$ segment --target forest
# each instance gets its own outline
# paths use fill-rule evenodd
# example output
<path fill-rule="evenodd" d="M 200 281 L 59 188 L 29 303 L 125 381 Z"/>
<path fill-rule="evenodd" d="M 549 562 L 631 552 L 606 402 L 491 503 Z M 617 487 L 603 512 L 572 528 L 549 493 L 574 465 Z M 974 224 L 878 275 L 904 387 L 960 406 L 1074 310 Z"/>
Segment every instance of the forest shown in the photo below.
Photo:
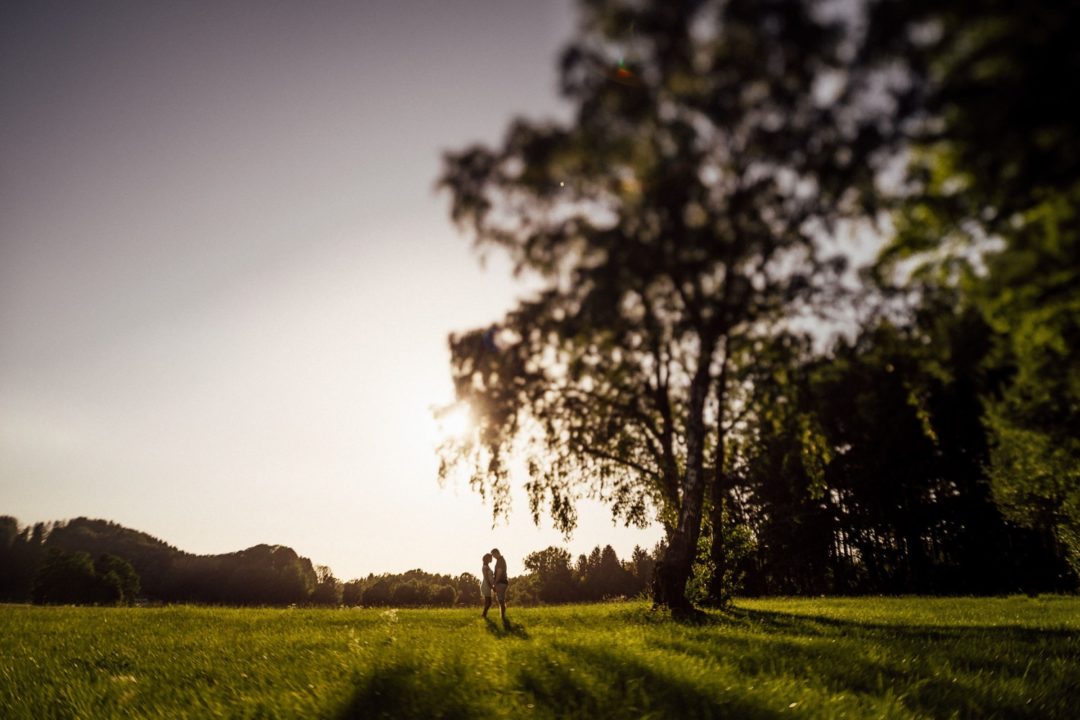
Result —
<path fill-rule="evenodd" d="M 480 580 L 468 571 L 453 576 L 416 569 L 401 573 L 382 573 L 342 582 L 325 565 L 316 565 L 286 546 L 259 545 L 234 553 L 204 557 L 187 553 L 147 534 L 107 521 L 84 518 L 21 527 L 15 517 L 0 517 L 0 602 L 107 605 L 184 604 L 247 606 L 449 607 L 481 605 Z M 579 556 L 573 564 L 568 552 L 558 547 L 532 553 L 525 558 L 526 574 L 512 578 L 514 605 L 632 598 L 647 592 L 658 549 L 648 552 L 636 547 L 631 558 L 622 562 L 610 545 Z"/>
<path fill-rule="evenodd" d="M 206 557 L 187 553 L 147 534 L 107 521 L 84 518 L 21 527 L 15 517 L 0 517 L 0 602 L 47 604 L 130 605 L 191 604 L 245 606 L 399 607 L 466 607 L 482 605 L 479 577 L 468 571 L 452 576 L 416 569 L 401 573 L 376 573 L 342 582 L 326 565 L 316 565 L 286 546 L 258 545 L 238 552 Z M 610 545 L 574 557 L 564 547 L 551 546 L 523 557 L 524 573 L 511 579 L 511 603 L 517 606 L 591 602 L 649 597 L 656 565 L 666 550 L 661 543 L 650 550 L 635 547 L 630 557 L 622 560 Z M 896 594 L 910 592 L 902 582 L 911 576 L 863 574 L 859 585 L 859 563 L 848 565 L 850 586 L 828 586 L 823 579 L 836 569 L 825 564 L 837 547 L 815 548 L 823 555 L 814 557 L 807 532 L 806 546 L 760 544 L 744 532 L 739 543 L 732 542 L 727 587 L 743 596 L 846 594 Z M 1057 592 L 1076 589 L 1067 564 L 1034 534 L 1013 528 L 996 516 L 1001 544 L 987 547 L 1000 553 L 996 566 L 989 554 L 983 556 L 985 576 L 980 577 L 959 564 L 951 570 L 937 559 L 929 565 L 939 582 L 922 587 L 922 594 L 989 594 Z M 708 587 L 715 569 L 703 544 L 687 593 L 694 602 L 708 604 Z M 890 578 L 894 586 L 882 588 L 870 582 Z M 882 558 L 879 573 L 895 567 Z M 803 564 L 825 560 L 821 565 L 799 566 Z M 779 548 L 774 556 L 765 549 Z"/>

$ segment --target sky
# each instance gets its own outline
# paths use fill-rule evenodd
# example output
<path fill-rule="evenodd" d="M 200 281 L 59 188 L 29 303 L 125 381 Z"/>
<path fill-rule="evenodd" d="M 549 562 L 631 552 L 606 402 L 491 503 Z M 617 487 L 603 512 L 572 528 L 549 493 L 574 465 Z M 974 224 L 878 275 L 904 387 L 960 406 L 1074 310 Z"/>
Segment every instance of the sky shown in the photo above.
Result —
<path fill-rule="evenodd" d="M 0 511 L 27 523 L 85 516 L 113 520 L 195 553 L 231 552 L 260 543 L 287 544 L 343 579 L 419 567 L 432 572 L 478 572 L 481 554 L 497 545 L 516 574 L 526 553 L 557 543 L 576 554 L 610 542 L 622 558 L 661 539 L 661 528 L 623 529 L 595 502 L 582 505 L 580 526 L 568 543 L 545 522 L 535 528 L 520 490 L 511 517 L 493 527 L 490 508 L 464 484 L 438 485 L 434 449 L 439 436 L 430 408 L 452 400 L 447 335 L 493 323 L 529 289 L 513 280 L 506 260 L 492 255 L 484 265 L 448 219 L 448 197 L 435 191 L 442 153 L 477 142 L 496 143 L 513 117 L 569 117 L 556 95 L 556 54 L 574 29 L 570 0 L 356 0 L 352 2 L 27 1 L 0 4 Z"/>

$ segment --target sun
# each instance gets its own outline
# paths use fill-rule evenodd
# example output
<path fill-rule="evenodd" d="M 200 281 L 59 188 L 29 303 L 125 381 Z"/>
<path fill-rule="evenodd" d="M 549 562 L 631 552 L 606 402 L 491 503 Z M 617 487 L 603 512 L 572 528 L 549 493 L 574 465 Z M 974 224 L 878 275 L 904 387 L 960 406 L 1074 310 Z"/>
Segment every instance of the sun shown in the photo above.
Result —
<path fill-rule="evenodd" d="M 467 404 L 457 404 L 439 411 L 436 417 L 437 433 L 441 441 L 460 441 L 465 439 L 474 428 L 474 424 L 471 409 Z"/>

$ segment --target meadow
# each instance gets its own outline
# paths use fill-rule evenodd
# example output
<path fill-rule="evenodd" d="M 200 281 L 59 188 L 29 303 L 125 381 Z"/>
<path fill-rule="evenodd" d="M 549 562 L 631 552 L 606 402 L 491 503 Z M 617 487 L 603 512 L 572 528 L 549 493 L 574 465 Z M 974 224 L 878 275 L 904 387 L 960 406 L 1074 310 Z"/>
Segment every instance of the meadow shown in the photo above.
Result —
<path fill-rule="evenodd" d="M 192 717 L 279 718 L 839 718 L 990 717 L 1075 718 L 1080 704 L 1080 597 L 1043 596 L 1036 598 L 901 598 L 740 600 L 728 612 L 710 612 L 698 623 L 677 622 L 639 602 L 510 609 L 508 627 L 473 610 L 153 608 L 101 608 L 0 606 L 0 718 Z"/>

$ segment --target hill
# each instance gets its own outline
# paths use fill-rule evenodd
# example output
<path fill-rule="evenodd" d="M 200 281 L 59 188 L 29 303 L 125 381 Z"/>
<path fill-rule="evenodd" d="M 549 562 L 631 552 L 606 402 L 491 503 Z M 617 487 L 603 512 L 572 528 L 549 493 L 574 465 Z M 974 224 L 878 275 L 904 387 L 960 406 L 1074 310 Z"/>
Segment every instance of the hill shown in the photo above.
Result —
<path fill-rule="evenodd" d="M 154 601 L 249 605 L 279 605 L 308 602 L 319 581 L 313 562 L 287 546 L 261 544 L 236 552 L 213 555 L 197 555 L 185 552 L 151 535 L 110 521 L 83 517 L 20 529 L 15 518 L 1 517 L 0 522 L 0 576 L 5 578 L 0 588 L 0 600 L 24 600 L 29 597 L 34 576 L 51 549 L 69 553 L 85 553 L 94 558 L 111 554 L 130 563 L 138 575 L 144 597 Z"/>

